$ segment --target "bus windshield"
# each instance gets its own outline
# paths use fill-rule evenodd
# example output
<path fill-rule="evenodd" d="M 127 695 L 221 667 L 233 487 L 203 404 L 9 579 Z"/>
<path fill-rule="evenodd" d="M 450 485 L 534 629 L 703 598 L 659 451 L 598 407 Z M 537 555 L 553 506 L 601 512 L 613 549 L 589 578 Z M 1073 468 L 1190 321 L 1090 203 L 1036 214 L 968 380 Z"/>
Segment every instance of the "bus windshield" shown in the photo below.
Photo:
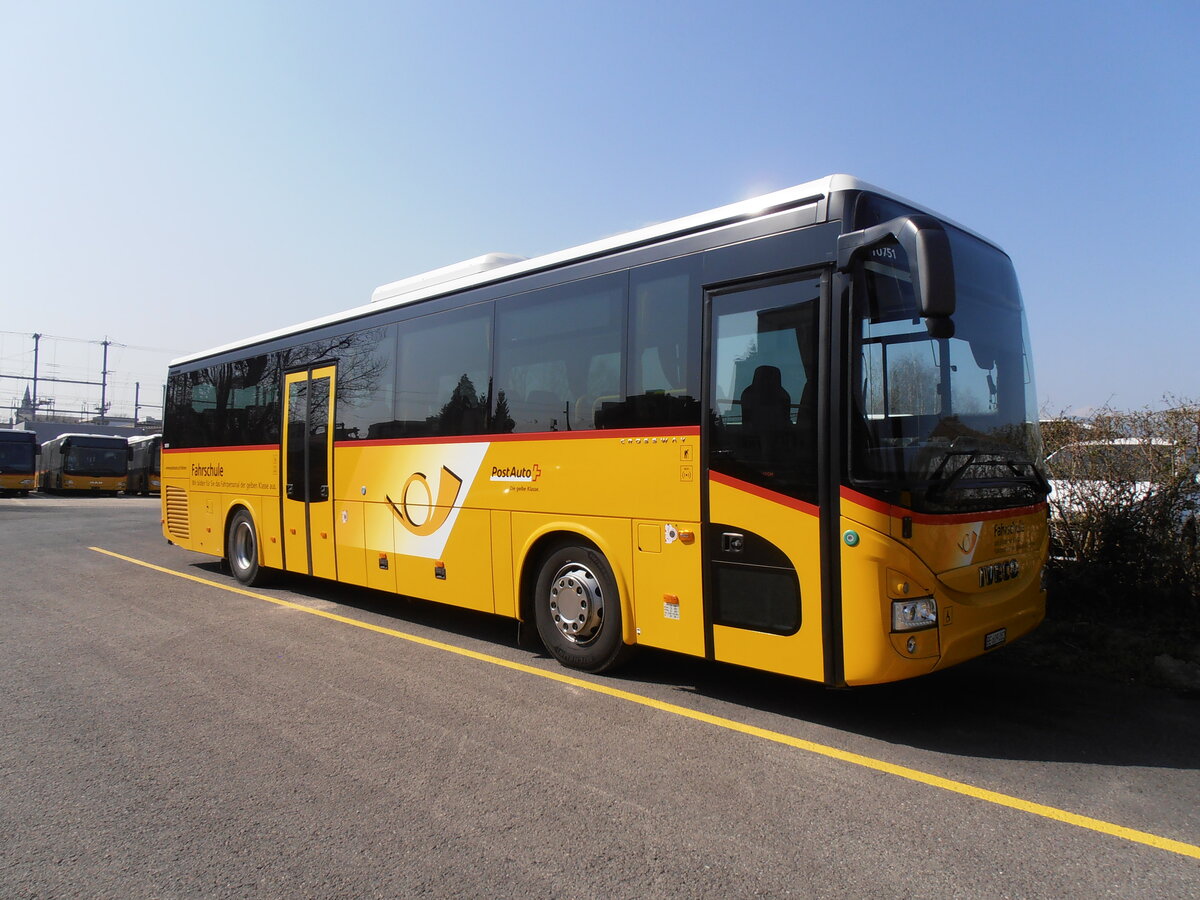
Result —
<path fill-rule="evenodd" d="M 122 448 L 109 448 L 72 445 L 64 450 L 64 473 L 68 474 L 101 476 L 106 475 L 125 475 L 127 471 L 127 451 Z"/>
<path fill-rule="evenodd" d="M 862 268 L 856 288 L 851 340 L 855 340 L 854 407 L 851 411 L 851 480 L 857 487 L 923 512 L 961 512 L 1022 506 L 1043 501 L 1047 491 L 1028 336 L 1020 293 L 1010 260 L 1002 252 L 953 227 L 947 226 L 954 264 L 957 303 L 952 338 L 932 338 L 918 311 L 904 250 L 896 243 L 876 249 Z"/>
<path fill-rule="evenodd" d="M 5 441 L 0 441 L 0 473 L 26 474 L 34 472 L 35 462 L 34 444 L 30 442 Z"/>

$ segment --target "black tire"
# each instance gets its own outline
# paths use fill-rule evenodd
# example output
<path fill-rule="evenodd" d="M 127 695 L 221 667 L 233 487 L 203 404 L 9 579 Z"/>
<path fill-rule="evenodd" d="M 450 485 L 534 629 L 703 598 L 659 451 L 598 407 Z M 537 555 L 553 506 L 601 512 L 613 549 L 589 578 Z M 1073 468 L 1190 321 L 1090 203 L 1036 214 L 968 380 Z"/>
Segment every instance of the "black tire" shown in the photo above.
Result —
<path fill-rule="evenodd" d="M 559 662 L 568 667 L 592 673 L 609 671 L 626 660 L 633 648 L 623 642 L 620 597 L 611 568 L 602 554 L 592 547 L 565 542 L 550 550 L 542 560 L 533 595 L 534 615 L 539 635 L 545 647 Z"/>
<path fill-rule="evenodd" d="M 248 586 L 258 586 L 268 583 L 273 572 L 259 564 L 259 543 L 256 529 L 251 514 L 244 508 L 240 508 L 231 518 L 226 538 L 226 551 L 228 563 L 235 578 L 240 582 Z"/>

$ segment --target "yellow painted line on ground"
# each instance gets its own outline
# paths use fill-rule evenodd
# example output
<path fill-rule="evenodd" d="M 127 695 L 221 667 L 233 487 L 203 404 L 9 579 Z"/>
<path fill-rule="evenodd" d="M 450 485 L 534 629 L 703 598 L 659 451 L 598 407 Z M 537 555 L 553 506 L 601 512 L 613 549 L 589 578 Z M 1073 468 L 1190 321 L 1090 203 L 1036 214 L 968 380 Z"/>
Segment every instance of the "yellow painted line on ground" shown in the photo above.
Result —
<path fill-rule="evenodd" d="M 155 571 L 410 642 L 558 682 L 783 745 L 1034 815 L 1200 860 L 1200 846 L 1178 841 L 956 781 L 885 761 L 698 711 L 572 676 L 560 671 L 542 669 L 321 610 L 159 566 L 98 547 L 90 547 L 93 551 Z"/>

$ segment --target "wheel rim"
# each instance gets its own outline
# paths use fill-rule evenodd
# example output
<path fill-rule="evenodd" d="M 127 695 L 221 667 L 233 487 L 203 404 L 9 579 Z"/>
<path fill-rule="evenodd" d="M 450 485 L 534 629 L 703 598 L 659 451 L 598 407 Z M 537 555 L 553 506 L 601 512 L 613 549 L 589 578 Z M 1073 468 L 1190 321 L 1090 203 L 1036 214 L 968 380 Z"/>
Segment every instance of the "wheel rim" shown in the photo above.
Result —
<path fill-rule="evenodd" d="M 238 571 L 248 571 L 256 561 L 256 552 L 253 527 L 247 520 L 241 519 L 235 524 L 231 544 L 231 558 L 234 566 Z"/>
<path fill-rule="evenodd" d="M 560 568 L 551 581 L 549 604 L 552 619 L 561 634 L 568 642 L 585 647 L 597 638 L 603 625 L 604 607 L 603 593 L 599 579 L 588 567 L 580 563 L 572 562 Z"/>

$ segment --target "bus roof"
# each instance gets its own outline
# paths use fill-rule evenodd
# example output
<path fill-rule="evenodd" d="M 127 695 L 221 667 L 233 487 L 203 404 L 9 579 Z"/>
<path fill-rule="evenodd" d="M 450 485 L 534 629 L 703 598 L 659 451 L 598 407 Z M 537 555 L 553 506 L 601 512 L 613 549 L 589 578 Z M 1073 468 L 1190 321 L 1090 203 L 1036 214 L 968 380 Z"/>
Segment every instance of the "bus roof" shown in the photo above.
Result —
<path fill-rule="evenodd" d="M 375 289 L 368 304 L 175 359 L 169 363 L 172 367 L 321 327 L 332 325 L 385 309 L 565 265 L 635 247 L 716 228 L 809 205 L 819 205 L 818 220 L 823 218 L 825 203 L 831 194 L 842 191 L 861 190 L 877 193 L 936 216 L 931 210 L 849 175 L 836 174 L 749 199 L 530 259 L 503 253 L 492 253 L 383 285 Z M 970 231 L 942 216 L 938 218 L 965 231 Z"/>
<path fill-rule="evenodd" d="M 44 444 L 67 439 L 84 438 L 105 441 L 116 441 L 128 443 L 127 437 L 116 435 L 107 435 L 87 433 L 63 433 L 54 438 L 47 440 Z"/>

